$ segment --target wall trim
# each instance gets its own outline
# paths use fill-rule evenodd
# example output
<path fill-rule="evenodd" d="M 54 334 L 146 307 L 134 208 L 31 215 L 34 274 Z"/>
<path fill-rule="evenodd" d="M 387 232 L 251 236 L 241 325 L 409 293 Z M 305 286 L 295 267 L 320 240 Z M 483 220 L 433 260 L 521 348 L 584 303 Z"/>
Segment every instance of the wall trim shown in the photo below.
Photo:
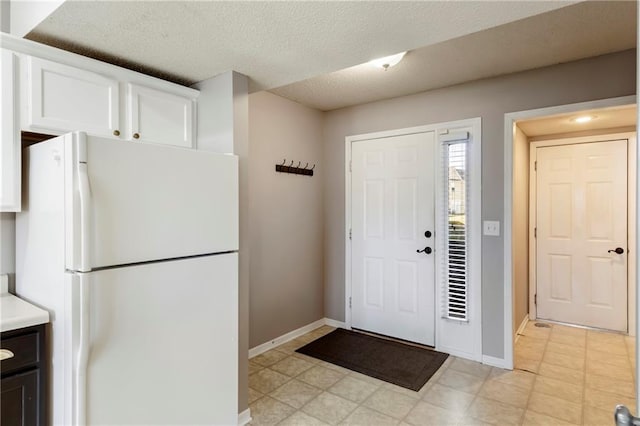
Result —
<path fill-rule="evenodd" d="M 249 358 L 252 358 L 278 346 L 292 340 L 318 328 L 325 325 L 325 319 L 323 318 L 287 333 L 255 347 L 249 350 Z"/>
<path fill-rule="evenodd" d="M 346 328 L 345 323 L 343 322 L 327 318 L 323 318 L 318 320 L 297 329 L 291 331 L 253 348 L 249 349 L 249 358 L 252 358 L 274 348 L 290 341 L 307 333 L 325 325 L 338 328 Z"/>
<path fill-rule="evenodd" d="M 503 278 L 504 290 L 504 323 L 503 348 L 505 368 L 513 369 L 514 338 L 513 333 L 513 262 L 512 255 L 513 173 L 513 147 L 515 123 L 520 120 L 544 116 L 577 112 L 584 110 L 612 107 L 636 104 L 636 95 L 628 96 L 578 103 L 508 113 L 504 114 L 504 171 L 503 175 L 504 183 L 503 199 L 507 201 L 504 204 L 504 222 L 503 226 L 504 262 Z"/>
<path fill-rule="evenodd" d="M 324 318 L 325 324 L 325 325 L 338 328 L 347 328 L 345 322 L 332 319 L 328 318 Z"/>
<path fill-rule="evenodd" d="M 248 408 L 242 412 L 238 414 L 238 423 L 236 423 L 240 426 L 243 426 L 249 424 L 252 420 L 250 410 L 250 408 Z"/>
<path fill-rule="evenodd" d="M 529 315 L 526 315 L 525 317 L 518 328 L 515 334 L 514 343 L 515 344 L 518 340 L 520 336 L 523 332 L 525 328 L 529 321 Z"/>
<path fill-rule="evenodd" d="M 494 357 L 486 355 L 482 355 L 482 362 L 483 364 L 491 366 L 510 370 L 512 369 L 506 361 L 505 359 L 499 358 Z"/>

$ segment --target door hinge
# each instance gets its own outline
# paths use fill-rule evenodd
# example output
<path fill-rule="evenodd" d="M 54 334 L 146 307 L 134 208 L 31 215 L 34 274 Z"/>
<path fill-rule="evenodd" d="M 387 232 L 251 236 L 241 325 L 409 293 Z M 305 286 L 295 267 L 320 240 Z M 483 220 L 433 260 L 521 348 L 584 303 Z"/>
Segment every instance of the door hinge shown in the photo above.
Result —
<path fill-rule="evenodd" d="M 534 238 L 537 238 L 537 227 L 535 227 L 534 230 Z"/>
<path fill-rule="evenodd" d="M 534 171 L 537 171 L 537 161 L 535 161 L 534 164 Z"/>
<path fill-rule="evenodd" d="M 350 227 L 349 232 L 349 240 L 352 240 L 352 230 Z"/>
<path fill-rule="evenodd" d="M 351 310 L 352 306 L 352 299 L 353 298 L 349 297 L 349 307 Z"/>
<path fill-rule="evenodd" d="M 537 305 L 537 294 L 535 294 L 534 297 L 534 305 L 538 306 Z"/>

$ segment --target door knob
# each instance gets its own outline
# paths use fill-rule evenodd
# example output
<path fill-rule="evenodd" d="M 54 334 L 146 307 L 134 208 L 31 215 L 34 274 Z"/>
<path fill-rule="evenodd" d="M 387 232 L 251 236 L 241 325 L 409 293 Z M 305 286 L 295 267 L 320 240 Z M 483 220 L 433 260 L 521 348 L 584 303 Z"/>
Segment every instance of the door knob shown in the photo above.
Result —
<path fill-rule="evenodd" d="M 432 251 L 431 247 L 425 247 L 424 249 L 420 250 L 416 250 L 417 253 L 425 252 L 423 253 L 427 254 L 431 254 L 432 252 Z"/>
<path fill-rule="evenodd" d="M 608 250 L 608 253 L 616 252 L 614 253 L 618 254 L 622 254 L 624 253 L 624 249 L 620 247 L 615 248 L 617 249 L 612 250 Z"/>
<path fill-rule="evenodd" d="M 432 236 L 432 232 L 430 231 L 425 231 L 424 235 L 426 238 L 430 238 Z"/>

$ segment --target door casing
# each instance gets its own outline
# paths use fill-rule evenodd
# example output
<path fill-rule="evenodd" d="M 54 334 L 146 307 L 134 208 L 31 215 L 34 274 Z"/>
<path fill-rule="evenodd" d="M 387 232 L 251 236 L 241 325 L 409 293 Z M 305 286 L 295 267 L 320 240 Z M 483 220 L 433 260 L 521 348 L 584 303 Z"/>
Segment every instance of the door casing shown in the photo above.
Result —
<path fill-rule="evenodd" d="M 519 111 L 509 112 L 504 115 L 504 146 L 503 197 L 508 201 L 504 203 L 503 236 L 503 267 L 504 310 L 503 359 L 499 360 L 499 367 L 507 369 L 513 369 L 514 351 L 514 336 L 515 330 L 513 326 L 514 307 L 513 274 L 514 264 L 512 254 L 513 199 L 514 159 L 514 138 L 515 126 L 518 121 L 561 114 L 578 113 L 582 111 L 603 108 L 610 108 L 637 104 L 637 100 L 635 95 L 605 99 Z"/>
<path fill-rule="evenodd" d="M 439 152 L 442 138 L 446 138 L 449 132 L 466 131 L 472 135 L 472 147 L 469 158 L 469 168 L 472 178 L 469 191 L 471 197 L 469 204 L 471 215 L 469 220 L 470 249 L 475 253 L 469 261 L 470 280 L 469 291 L 469 321 L 465 323 L 443 319 L 442 304 L 443 294 L 440 282 L 442 250 L 435 250 L 436 275 L 435 314 L 435 349 L 452 355 L 496 365 L 495 359 L 482 356 L 481 296 L 481 268 L 482 262 L 481 242 L 482 238 L 481 225 L 481 118 L 475 118 L 379 132 L 349 136 L 345 138 L 345 322 L 346 329 L 351 329 L 352 322 L 350 300 L 352 292 L 351 269 L 351 242 L 350 238 L 352 206 L 351 197 L 351 154 L 353 142 L 419 133 L 435 132 Z M 443 199 L 441 174 L 436 171 L 436 198 L 435 202 L 437 230 L 442 218 L 438 216 Z"/>

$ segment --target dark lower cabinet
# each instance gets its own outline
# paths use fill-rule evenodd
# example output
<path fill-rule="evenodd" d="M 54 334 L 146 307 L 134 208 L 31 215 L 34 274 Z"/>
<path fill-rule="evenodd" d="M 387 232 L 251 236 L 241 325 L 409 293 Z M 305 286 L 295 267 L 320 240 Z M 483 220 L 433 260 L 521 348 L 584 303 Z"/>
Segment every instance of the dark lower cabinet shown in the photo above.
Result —
<path fill-rule="evenodd" d="M 38 420 L 38 370 L 32 370 L 25 373 L 16 374 L 8 377 L 1 380 L 1 406 L 0 417 L 2 426 L 19 426 L 36 425 L 40 424 Z"/>
<path fill-rule="evenodd" d="M 45 345 L 45 326 L 41 325 L 2 333 L 0 341 L 0 347 L 4 353 L 4 358 L 0 363 L 1 376 L 0 389 L 0 426 L 38 426 L 46 424 L 46 388 L 45 384 L 46 370 Z"/>

